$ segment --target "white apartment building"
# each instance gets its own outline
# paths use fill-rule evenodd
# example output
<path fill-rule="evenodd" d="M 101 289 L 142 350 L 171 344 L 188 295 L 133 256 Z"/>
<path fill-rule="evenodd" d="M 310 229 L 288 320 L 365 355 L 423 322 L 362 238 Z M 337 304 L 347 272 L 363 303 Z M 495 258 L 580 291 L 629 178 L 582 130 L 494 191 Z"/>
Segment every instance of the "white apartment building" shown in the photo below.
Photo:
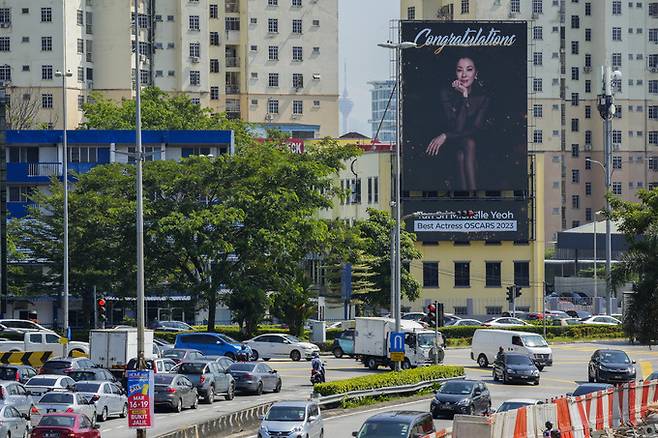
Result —
<path fill-rule="evenodd" d="M 617 82 L 615 101 L 618 112 L 613 121 L 612 192 L 625 199 L 634 200 L 638 189 L 658 186 L 658 47 L 658 2 L 616 0 L 401 0 L 402 19 L 454 20 L 523 20 L 528 22 L 528 151 L 545 154 L 545 201 L 544 210 L 546 242 L 556 241 L 557 231 L 594 221 L 596 212 L 604 206 L 605 182 L 603 169 L 598 164 L 586 162 L 587 157 L 603 163 L 603 124 L 597 110 L 597 96 L 601 91 L 601 65 L 610 65 L 622 72 L 624 78 Z"/>
<path fill-rule="evenodd" d="M 369 120 L 372 130 L 372 137 L 377 139 L 382 142 L 394 144 L 397 143 L 395 122 L 396 118 L 397 100 L 397 93 L 393 93 L 395 85 L 395 81 L 391 80 L 373 81 L 369 82 L 371 86 L 371 119 Z"/>
<path fill-rule="evenodd" d="M 79 110 L 94 89 L 114 98 L 131 98 L 137 69 L 143 85 L 152 84 L 170 93 L 186 93 L 197 103 L 267 128 L 277 127 L 294 137 L 307 138 L 338 135 L 338 17 L 336 0 L 141 0 L 137 23 L 140 33 L 140 65 L 136 70 L 134 57 L 133 0 L 0 0 L 0 80 L 11 94 L 13 109 L 30 107 L 38 109 L 37 122 L 61 127 L 62 79 L 53 74 L 64 66 L 63 41 L 66 41 L 66 69 L 73 74 L 66 81 L 69 127 L 77 126 L 83 116 Z"/>

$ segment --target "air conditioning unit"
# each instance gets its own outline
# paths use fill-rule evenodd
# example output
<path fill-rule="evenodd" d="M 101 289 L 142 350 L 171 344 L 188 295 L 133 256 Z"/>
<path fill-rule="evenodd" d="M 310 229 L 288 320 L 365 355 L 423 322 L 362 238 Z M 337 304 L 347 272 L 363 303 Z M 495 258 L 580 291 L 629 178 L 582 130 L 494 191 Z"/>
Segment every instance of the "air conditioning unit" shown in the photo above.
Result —
<path fill-rule="evenodd" d="M 587 151 L 591 151 L 592 149 L 592 145 L 588 143 L 584 145 L 584 150 Z"/>
<path fill-rule="evenodd" d="M 190 58 L 190 62 L 193 63 L 198 63 L 200 62 L 200 58 L 196 56 L 191 56 Z"/>
<path fill-rule="evenodd" d="M 584 67 L 583 68 L 584 73 L 590 73 L 591 71 L 591 67 L 586 66 Z"/>
<path fill-rule="evenodd" d="M 321 79 L 321 75 L 318 73 L 314 73 L 312 77 L 313 77 L 314 80 L 319 80 Z"/>
<path fill-rule="evenodd" d="M 7 28 L 11 27 L 11 22 L 4 22 L 0 23 L 0 28 Z"/>

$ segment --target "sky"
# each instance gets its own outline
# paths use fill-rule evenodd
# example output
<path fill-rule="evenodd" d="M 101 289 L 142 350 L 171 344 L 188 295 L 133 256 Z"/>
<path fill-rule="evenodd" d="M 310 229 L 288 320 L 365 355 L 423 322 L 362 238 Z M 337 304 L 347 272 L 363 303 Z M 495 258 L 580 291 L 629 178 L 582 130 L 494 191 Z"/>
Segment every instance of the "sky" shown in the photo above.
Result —
<path fill-rule="evenodd" d="M 384 80 L 389 79 L 389 63 L 390 57 L 389 50 L 377 47 L 377 43 L 384 42 L 389 39 L 389 20 L 399 18 L 399 0 L 339 0 L 339 72 L 340 84 L 339 91 L 342 96 L 346 85 L 349 96 L 353 101 L 354 105 L 346 127 L 342 126 L 342 115 L 341 118 L 340 134 L 350 131 L 357 131 L 368 136 L 372 135 L 371 128 L 368 122 L 370 115 L 370 87 L 367 82 L 375 80 Z M 347 69 L 347 80 L 344 73 L 345 65 Z"/>

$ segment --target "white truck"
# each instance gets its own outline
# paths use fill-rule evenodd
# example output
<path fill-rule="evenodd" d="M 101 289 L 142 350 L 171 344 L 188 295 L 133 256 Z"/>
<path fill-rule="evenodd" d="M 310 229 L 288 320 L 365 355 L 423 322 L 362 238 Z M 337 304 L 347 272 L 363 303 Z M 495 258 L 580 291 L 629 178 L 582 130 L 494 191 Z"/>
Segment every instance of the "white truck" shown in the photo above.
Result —
<path fill-rule="evenodd" d="M 0 340 L 0 352 L 53 352 L 53 357 L 61 356 L 65 353 L 69 356 L 75 353 L 89 355 L 89 344 L 84 342 L 70 341 L 64 345 L 62 337 L 51 331 L 34 331 L 24 333 L 22 341 L 18 340 Z"/>
<path fill-rule="evenodd" d="M 391 355 L 389 349 L 390 344 L 389 337 L 390 333 L 395 331 L 395 320 L 390 318 L 374 317 L 357 317 L 355 325 L 354 346 L 354 353 L 361 362 L 370 369 L 374 370 L 381 366 L 387 366 L 393 368 L 395 363 L 390 360 Z M 442 362 L 444 355 L 442 334 L 438 333 L 438 339 L 435 343 L 435 332 L 425 328 L 419 323 L 409 320 L 401 320 L 401 331 L 405 333 L 404 348 L 404 354 L 405 358 L 401 365 L 402 369 L 433 364 L 436 351 L 439 362 Z"/>
<path fill-rule="evenodd" d="M 99 329 L 90 331 L 90 358 L 93 362 L 101 367 L 117 373 L 123 373 L 127 365 L 130 360 L 137 357 L 137 328 L 130 329 Z M 145 346 L 144 350 L 146 360 L 153 357 L 153 330 L 145 330 Z"/>

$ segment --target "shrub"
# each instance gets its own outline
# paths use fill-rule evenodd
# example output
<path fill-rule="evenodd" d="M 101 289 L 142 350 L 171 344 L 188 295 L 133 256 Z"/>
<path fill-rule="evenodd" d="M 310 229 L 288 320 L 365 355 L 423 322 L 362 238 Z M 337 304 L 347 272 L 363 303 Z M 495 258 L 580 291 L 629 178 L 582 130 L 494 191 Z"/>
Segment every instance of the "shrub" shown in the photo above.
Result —
<path fill-rule="evenodd" d="M 461 366 L 454 366 L 436 365 L 434 366 L 423 367 L 395 372 L 388 372 L 380 374 L 376 374 L 317 384 L 314 385 L 314 391 L 323 396 L 346 393 L 353 391 L 387 387 L 391 386 L 408 385 L 436 379 L 463 376 L 465 369 Z"/>
<path fill-rule="evenodd" d="M 546 330 L 547 338 L 558 337 L 570 337 L 576 339 L 584 337 L 600 336 L 605 338 L 612 337 L 623 337 L 623 329 L 619 326 L 597 325 L 546 326 Z M 471 338 L 476 330 L 481 329 L 496 329 L 520 331 L 543 334 L 543 326 L 531 325 L 532 326 L 512 327 L 492 327 L 470 326 L 442 327 L 440 330 L 446 339 L 457 338 Z"/>

